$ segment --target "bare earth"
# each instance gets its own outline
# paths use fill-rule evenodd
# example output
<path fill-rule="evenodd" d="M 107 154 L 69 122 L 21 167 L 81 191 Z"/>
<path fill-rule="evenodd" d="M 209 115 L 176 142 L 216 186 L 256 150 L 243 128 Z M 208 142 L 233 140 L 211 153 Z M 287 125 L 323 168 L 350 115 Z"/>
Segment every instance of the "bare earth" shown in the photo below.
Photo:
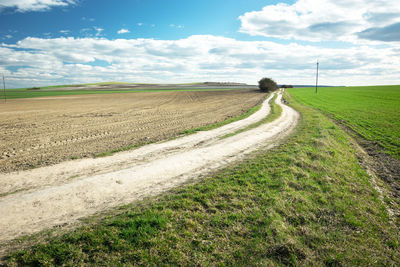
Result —
<path fill-rule="evenodd" d="M 220 137 L 261 119 L 269 112 L 269 106 L 264 102 L 263 108 L 248 118 L 210 131 L 199 133 L 174 140 L 145 146 L 135 150 L 119 153 L 109 157 L 93 159 L 84 159 L 66 162 L 51 166 L 0 175 L 0 185 L 3 195 L 0 200 L 0 245 L 20 236 L 37 232 L 54 226 L 73 222 L 80 218 L 88 216 L 97 212 L 160 193 L 201 175 L 225 166 L 230 163 L 259 148 L 269 148 L 275 145 L 289 134 L 296 126 L 300 115 L 291 108 L 281 103 L 281 94 L 276 100 L 283 108 L 282 114 L 279 118 L 272 122 L 234 136 L 224 139 Z"/>
<path fill-rule="evenodd" d="M 167 92 L 107 94 L 95 95 L 79 95 L 8 100 L 7 104 L 0 104 L 0 172 L 9 172 L 49 165 L 76 158 L 92 157 L 97 154 L 135 144 L 164 140 L 177 135 L 184 130 L 221 121 L 243 113 L 261 102 L 266 95 L 253 90 L 233 90 L 235 91 Z"/>

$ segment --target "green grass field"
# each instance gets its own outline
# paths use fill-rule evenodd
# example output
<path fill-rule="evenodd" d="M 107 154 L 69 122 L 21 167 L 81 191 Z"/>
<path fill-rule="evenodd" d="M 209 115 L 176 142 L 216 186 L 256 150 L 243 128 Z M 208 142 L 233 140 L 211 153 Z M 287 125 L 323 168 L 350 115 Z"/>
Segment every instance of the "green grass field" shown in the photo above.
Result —
<path fill-rule="evenodd" d="M 388 154 L 400 160 L 400 86 L 372 86 L 370 87 L 336 87 L 318 88 L 318 94 L 315 94 L 315 88 L 299 88 L 289 89 L 289 92 L 298 100 L 304 103 L 320 110 L 336 120 L 343 123 L 364 138 L 374 143 L 378 143 L 384 150 Z"/>
<path fill-rule="evenodd" d="M 398 266 L 400 262 L 400 238 L 398 234 L 399 223 L 392 221 L 364 169 L 360 167 L 351 142 L 347 134 L 318 111 L 300 104 L 288 95 L 287 100 L 302 113 L 302 119 L 295 133 L 285 143 L 265 152 L 260 151 L 236 166 L 229 167 L 195 184 L 176 189 L 156 199 L 150 199 L 122 207 L 114 212 L 87 219 L 80 228 L 54 238 L 50 233 L 47 241 L 41 241 L 32 247 L 10 254 L 7 259 L 9 265 L 66 265 L 70 266 L 83 265 L 103 266 L 140 265 L 162 266 L 175 265 L 281 266 L 285 265 L 300 266 Z M 46 237 L 40 235 L 32 238 L 32 242 Z"/>

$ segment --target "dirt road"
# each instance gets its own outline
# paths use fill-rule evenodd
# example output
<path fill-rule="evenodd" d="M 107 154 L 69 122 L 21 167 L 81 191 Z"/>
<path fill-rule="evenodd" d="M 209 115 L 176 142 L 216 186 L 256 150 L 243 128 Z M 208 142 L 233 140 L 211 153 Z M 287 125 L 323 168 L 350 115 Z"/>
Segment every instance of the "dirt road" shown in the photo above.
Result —
<path fill-rule="evenodd" d="M 262 109 L 248 118 L 211 131 L 203 132 L 170 141 L 145 146 L 138 149 L 117 154 L 106 158 L 88 159 L 66 162 L 57 165 L 19 172 L 0 175 L 0 186 L 3 196 L 0 200 L 0 244 L 20 236 L 37 232 L 57 225 L 74 222 L 78 219 L 112 207 L 128 203 L 148 196 L 155 195 L 185 182 L 222 167 L 261 147 L 266 148 L 272 147 L 289 134 L 296 126 L 300 115 L 291 108 L 281 103 L 281 95 L 278 95 L 277 102 L 282 108 L 282 114 L 277 120 L 254 129 L 224 139 L 220 137 L 261 119 L 270 111 L 266 100 Z"/>

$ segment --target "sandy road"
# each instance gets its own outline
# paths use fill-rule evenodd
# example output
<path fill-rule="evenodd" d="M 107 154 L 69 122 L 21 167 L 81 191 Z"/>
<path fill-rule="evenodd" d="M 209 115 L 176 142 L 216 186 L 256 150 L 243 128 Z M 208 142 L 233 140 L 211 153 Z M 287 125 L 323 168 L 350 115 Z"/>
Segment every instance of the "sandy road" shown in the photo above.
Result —
<path fill-rule="evenodd" d="M 269 111 L 268 98 L 260 110 L 248 118 L 210 131 L 198 133 L 170 141 L 145 146 L 135 150 L 121 153 L 105 158 L 76 160 L 46 167 L 25 171 L 0 175 L 0 194 L 4 194 L 0 199 L 0 244 L 21 236 L 37 232 L 57 225 L 74 222 L 78 219 L 112 207 L 132 202 L 147 196 L 155 195 L 209 172 L 222 167 L 261 147 L 272 147 L 291 132 L 296 126 L 300 115 L 291 108 L 281 103 L 281 95 L 278 95 L 277 102 L 282 108 L 282 115 L 274 121 L 259 127 L 225 139 L 219 139 L 223 135 L 233 132 L 259 120 L 267 115 Z"/>

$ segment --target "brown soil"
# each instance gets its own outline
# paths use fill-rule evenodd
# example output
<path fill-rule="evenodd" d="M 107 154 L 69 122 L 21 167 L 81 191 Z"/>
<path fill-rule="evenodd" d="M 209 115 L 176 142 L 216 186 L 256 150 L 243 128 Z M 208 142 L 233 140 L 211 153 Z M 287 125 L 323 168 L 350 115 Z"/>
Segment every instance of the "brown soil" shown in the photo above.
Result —
<path fill-rule="evenodd" d="M 8 172 L 55 164 L 69 159 L 89 157 L 100 153 L 125 147 L 130 145 L 166 139 L 177 135 L 183 130 L 215 123 L 241 114 L 258 104 L 265 98 L 265 94 L 249 90 L 236 90 L 238 91 L 188 92 L 165 92 L 89 95 L 81 95 L 8 100 L 6 105 L 0 105 L 0 168 L 0 172 Z"/>
<path fill-rule="evenodd" d="M 357 136 L 356 139 L 357 141 L 364 149 L 373 160 L 371 162 L 371 166 L 375 173 L 391 187 L 392 193 L 396 199 L 400 200 L 400 161 L 384 153 L 382 148 L 377 144 Z"/>
<path fill-rule="evenodd" d="M 388 192 L 392 197 L 391 199 L 397 202 L 397 205 L 400 205 L 400 161 L 396 159 L 385 153 L 383 148 L 377 143 L 367 140 L 351 129 L 344 124 L 338 121 L 331 118 L 331 120 L 335 122 L 344 130 L 351 136 L 355 139 L 355 141 L 362 149 L 362 153 L 357 153 L 358 158 L 360 162 L 364 167 L 375 175 L 387 184 L 389 188 L 390 193 Z M 392 211 L 398 219 L 400 215 L 400 211 L 396 210 Z M 364 152 L 367 155 L 363 155 Z"/>

